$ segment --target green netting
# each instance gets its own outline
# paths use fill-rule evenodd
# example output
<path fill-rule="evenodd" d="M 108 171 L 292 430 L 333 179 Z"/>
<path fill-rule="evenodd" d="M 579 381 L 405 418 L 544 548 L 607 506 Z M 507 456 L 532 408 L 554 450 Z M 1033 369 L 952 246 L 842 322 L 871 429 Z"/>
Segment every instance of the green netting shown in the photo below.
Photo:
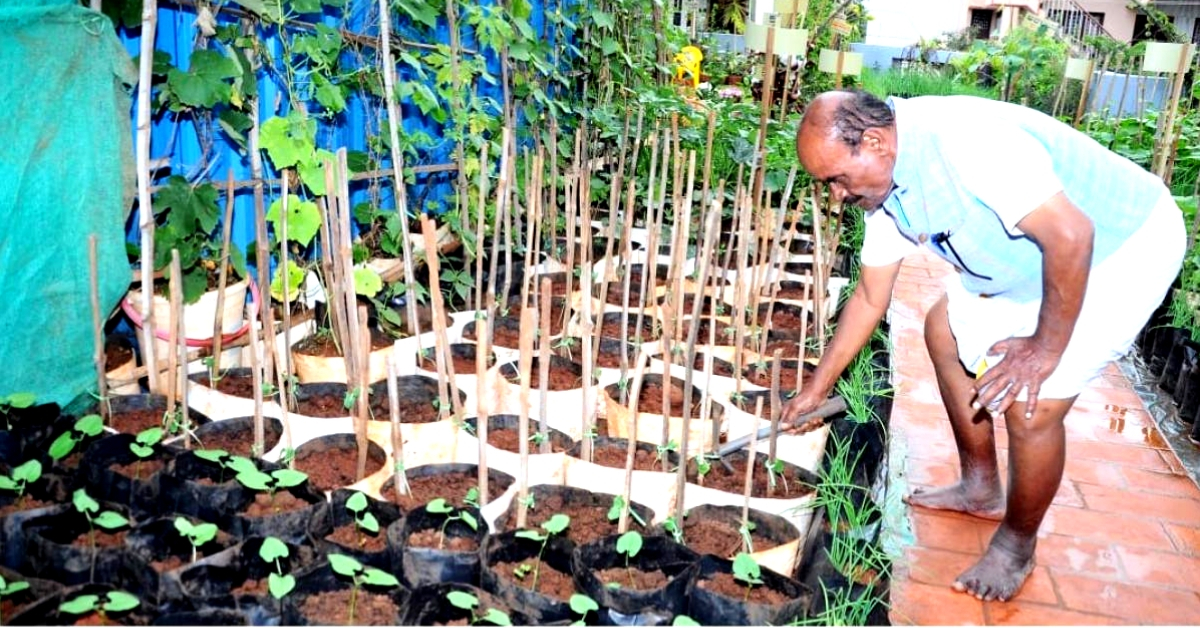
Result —
<path fill-rule="evenodd" d="M 88 236 L 98 236 L 101 311 L 110 312 L 128 287 L 131 274 L 125 253 L 124 228 L 135 184 L 132 158 L 129 87 L 136 79 L 136 72 L 107 18 L 68 0 L 6 0 L 0 4 L 0 104 L 0 189 L 0 323 L 6 336 L 0 343 L 0 396 L 15 392 L 35 392 L 39 402 L 65 403 L 95 384 L 89 281 Z"/>

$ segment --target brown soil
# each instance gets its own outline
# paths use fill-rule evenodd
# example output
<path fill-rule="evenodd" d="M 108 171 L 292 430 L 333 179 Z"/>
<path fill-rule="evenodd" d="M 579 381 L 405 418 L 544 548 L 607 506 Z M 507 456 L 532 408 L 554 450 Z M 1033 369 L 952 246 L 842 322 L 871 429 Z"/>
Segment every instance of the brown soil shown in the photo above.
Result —
<path fill-rule="evenodd" d="M 512 349 L 519 349 L 520 345 L 520 335 L 518 326 L 496 326 L 492 335 L 492 345 Z"/>
<path fill-rule="evenodd" d="M 727 377 L 734 377 L 734 370 L 732 364 L 724 360 L 714 357 L 712 370 L 714 375 L 719 375 Z M 699 374 L 705 369 L 705 354 L 697 352 L 696 356 L 693 363 L 693 369 L 698 372 L 693 375 L 693 381 L 703 381 L 703 376 Z"/>
<path fill-rule="evenodd" d="M 744 492 L 745 472 L 745 459 L 729 459 L 728 462 L 734 471 L 730 473 L 719 461 L 712 461 L 709 473 L 705 475 L 703 486 L 727 492 L 740 494 Z M 785 484 L 781 478 L 777 478 L 774 492 L 768 496 L 769 475 L 761 465 L 754 469 L 752 492 L 752 497 L 796 498 L 812 493 L 812 487 L 804 485 L 796 479 L 791 479 Z M 695 462 L 688 462 L 688 482 L 698 483 Z"/>
<path fill-rule="evenodd" d="M 593 449 L 593 463 L 612 468 L 624 469 L 626 464 L 627 452 L 624 448 L 613 445 L 602 446 Z M 662 471 L 662 466 L 655 452 L 650 452 L 638 449 L 635 452 L 633 469 L 647 471 Z"/>
<path fill-rule="evenodd" d="M 537 579 L 537 592 L 565 602 L 569 600 L 576 590 L 572 576 L 561 572 L 543 562 L 539 568 L 535 557 L 524 563 L 538 568 Z M 514 570 L 522 564 L 517 562 L 500 562 L 493 567 L 500 576 L 520 587 L 527 589 L 532 585 L 534 576 L 532 570 L 522 579 L 517 578 Z"/>
<path fill-rule="evenodd" d="M 126 625 L 119 621 L 114 621 L 111 616 L 102 617 L 99 613 L 93 612 L 82 617 L 70 625 L 77 626 L 115 626 Z"/>
<path fill-rule="evenodd" d="M 0 507 L 0 519 L 12 513 L 36 509 L 54 505 L 54 502 L 44 502 L 25 495 L 24 499 L 19 499 L 8 505 Z"/>
<path fill-rule="evenodd" d="M 169 556 L 162 561 L 152 561 L 151 565 L 157 572 L 162 573 L 168 572 L 180 568 L 189 562 L 178 556 Z"/>
<path fill-rule="evenodd" d="M 624 306 L 624 288 L 623 281 L 619 281 L 609 282 L 605 299 L 606 303 L 611 305 Z M 631 281 L 629 297 L 629 308 L 636 309 L 639 296 L 638 289 L 638 285 Z M 596 297 L 599 298 L 600 287 L 596 286 L 595 291 Z"/>
<path fill-rule="evenodd" d="M 793 282 L 782 285 L 776 294 L 776 299 L 803 300 L 807 298 L 811 298 L 813 290 L 811 286 L 808 288 L 806 296 L 805 284 L 798 282 Z M 762 296 L 769 298 L 770 294 L 769 289 L 763 289 Z"/>
<path fill-rule="evenodd" d="M 273 515 L 282 512 L 304 509 L 310 506 L 308 502 L 294 496 L 285 490 L 278 490 L 275 495 L 273 501 L 268 493 L 259 493 L 255 496 L 255 500 L 243 511 L 243 515 L 249 517 L 260 517 Z"/>
<path fill-rule="evenodd" d="M 402 423 L 428 423 L 435 422 L 441 419 L 441 414 L 432 402 L 438 398 L 435 392 L 433 399 L 429 400 L 399 400 L 399 418 Z M 386 394 L 370 396 L 370 409 L 373 420 L 390 421 L 390 400 Z M 453 389 L 450 394 L 459 394 L 459 390 Z"/>
<path fill-rule="evenodd" d="M 441 497 L 446 499 L 447 503 L 459 508 L 465 507 L 463 499 L 471 488 L 478 488 L 478 479 L 476 473 L 472 472 L 458 472 L 419 477 L 410 477 L 408 481 L 410 492 L 400 502 L 400 507 L 405 511 L 421 508 L 434 499 Z M 489 481 L 489 492 L 492 497 L 500 495 L 512 483 L 506 480 L 496 481 Z M 393 481 L 389 480 L 385 485 L 383 490 L 384 494 L 394 494 Z"/>
<path fill-rule="evenodd" d="M 310 485 L 319 490 L 325 491 L 347 486 L 359 480 L 356 474 L 359 452 L 357 446 L 337 447 L 303 456 L 297 456 L 294 468 L 308 474 Z M 383 468 L 384 461 L 367 456 L 366 475 L 368 476 Z"/>
<path fill-rule="evenodd" d="M 142 409 L 140 410 L 131 410 L 113 414 L 108 422 L 108 426 L 120 432 L 135 435 L 152 427 L 162 427 L 165 410 L 157 409 Z"/>
<path fill-rule="evenodd" d="M 408 537 L 407 544 L 412 547 L 433 548 L 439 548 L 456 552 L 474 552 L 478 550 L 478 544 L 475 539 L 467 537 L 446 536 L 444 540 L 439 529 L 428 529 L 413 533 Z"/>
<path fill-rule="evenodd" d="M 630 277 L 631 293 L 636 293 L 643 281 L 643 274 L 644 266 L 640 265 L 630 271 Z M 668 269 L 665 267 L 658 267 L 655 273 L 655 286 L 664 286 L 667 282 Z"/>
<path fill-rule="evenodd" d="M 248 399 L 253 399 L 254 393 L 254 384 L 252 372 L 233 374 L 225 374 L 217 380 L 216 390 L 227 395 Z M 211 378 L 208 373 L 198 376 L 197 383 L 209 388 L 213 388 Z"/>
<path fill-rule="evenodd" d="M 668 582 L 669 578 L 660 570 L 645 572 L 635 568 L 615 567 L 610 569 L 600 570 L 595 573 L 600 581 L 606 585 L 610 583 L 617 583 L 622 588 L 629 588 L 640 591 L 646 591 L 661 588 Z"/>
<path fill-rule="evenodd" d="M 537 501 L 534 509 L 529 510 L 527 516 L 527 528 L 536 529 L 556 513 L 564 513 L 570 517 L 570 523 L 565 531 L 567 538 L 580 545 L 617 533 L 617 521 L 608 521 L 607 514 L 610 506 L 584 506 L 576 504 L 565 506 L 561 495 L 552 495 Z M 509 527 L 515 525 L 515 516 L 508 523 Z M 637 523 L 631 523 L 635 528 Z"/>
<path fill-rule="evenodd" d="M 769 388 L 771 383 L 772 364 L 768 362 L 761 369 L 758 364 L 749 364 L 745 371 L 745 380 L 754 384 Z M 780 374 L 780 390 L 786 394 L 782 396 L 787 397 L 786 392 L 797 390 L 797 370 L 794 365 L 781 365 Z M 805 364 L 805 381 L 810 381 L 815 367 Z"/>
<path fill-rule="evenodd" d="M 641 389 L 638 402 L 638 412 L 652 414 L 663 414 L 663 389 L 660 384 L 652 382 L 644 382 Z M 669 394 L 670 416 L 675 417 L 683 417 L 684 390 L 682 385 L 672 383 Z M 702 395 L 693 392 L 688 418 L 699 418 Z"/>
<path fill-rule="evenodd" d="M 309 595 L 300 606 L 301 613 L 315 625 L 358 625 L 389 626 L 397 624 L 399 609 L 389 596 L 360 589 L 357 593 L 353 621 L 350 621 L 349 613 L 352 588 Z"/>
<path fill-rule="evenodd" d="M 621 355 L 620 351 L 603 351 L 601 350 L 596 352 L 596 363 L 599 367 L 615 369 L 621 368 Z M 626 366 L 631 369 L 635 367 L 636 363 L 636 353 L 628 357 Z"/>
<path fill-rule="evenodd" d="M 707 344 L 710 338 L 714 339 L 715 344 L 719 346 L 727 346 L 731 344 L 733 336 L 726 330 L 734 327 L 733 322 L 716 321 L 709 317 L 703 317 L 695 324 L 699 325 L 697 332 L 697 344 Z M 681 334 L 683 338 L 687 338 L 693 324 L 691 319 L 683 323 Z M 715 325 L 715 337 L 712 333 Z"/>
<path fill-rule="evenodd" d="M 247 580 L 237 587 L 233 588 L 230 592 L 233 596 L 251 595 L 255 597 L 269 595 L 269 578 L 263 578 L 261 579 L 255 579 Z"/>
<path fill-rule="evenodd" d="M 550 331 L 552 336 L 560 334 L 563 328 L 566 305 L 565 299 L 557 298 L 559 294 L 557 291 L 551 305 L 550 316 Z M 518 302 L 514 301 L 506 316 L 511 318 L 519 323 L 521 314 L 523 309 Z M 537 310 L 535 316 L 535 322 L 539 327 L 541 323 L 541 311 Z M 557 284 L 564 288 L 565 284 Z M 518 348 L 516 344 L 511 348 Z M 578 289 L 578 283 L 575 288 Z"/>
<path fill-rule="evenodd" d="M 27 605 L 27 603 L 17 604 L 8 598 L 2 598 L 0 601 L 0 618 L 6 620 L 14 615 Z"/>
<path fill-rule="evenodd" d="M 127 531 L 124 530 L 113 533 L 106 532 L 100 529 L 95 529 L 95 546 L 98 548 L 104 548 L 123 547 Z M 89 532 L 85 531 L 73 540 L 71 544 L 78 547 L 91 548 L 91 542 L 89 536 Z"/>
<path fill-rule="evenodd" d="M 351 548 L 366 552 L 381 552 L 387 548 L 386 537 L 382 534 L 371 534 L 364 530 L 360 531 L 356 523 L 351 523 L 337 527 L 333 532 L 325 537 L 326 540 L 344 547 Z"/>
<path fill-rule="evenodd" d="M 306 355 L 329 357 L 338 357 L 342 355 L 332 335 L 328 333 L 319 333 L 310 336 L 300 341 L 293 347 L 293 351 Z M 378 350 L 392 345 L 392 339 L 387 335 L 373 327 L 370 331 L 371 335 L 371 351 Z"/>
<path fill-rule="evenodd" d="M 210 449 L 219 449 L 227 452 L 233 456 L 252 457 L 253 441 L 253 427 L 245 430 L 214 432 L 205 436 L 197 448 Z M 279 439 L 277 435 L 273 441 L 270 429 L 264 430 L 266 442 L 265 447 L 269 451 Z"/>
<path fill-rule="evenodd" d="M 129 347 L 121 343 L 114 342 L 110 342 L 105 344 L 105 358 L 106 370 L 110 371 L 117 367 L 121 366 L 133 359 L 134 355 L 133 350 Z"/>
<path fill-rule="evenodd" d="M 681 309 L 676 316 L 683 316 L 692 314 L 697 295 L 693 293 L 685 293 Z M 713 315 L 714 303 L 710 297 L 705 297 L 701 304 L 700 314 L 703 316 Z M 664 307 L 668 304 L 665 296 L 659 301 Z M 731 308 L 726 305 L 723 307 L 726 312 Z"/>
<path fill-rule="evenodd" d="M 147 480 L 155 473 L 164 468 L 165 462 L 160 459 L 145 459 L 147 460 L 136 461 L 122 465 L 116 464 L 110 465 L 109 469 L 118 474 L 131 479 L 137 479 L 143 481 Z"/>
<path fill-rule="evenodd" d="M 488 444 L 499 449 L 515 453 L 519 452 L 520 441 L 519 430 L 515 429 L 489 429 L 488 434 Z M 555 444 L 551 440 L 551 451 L 555 453 L 563 452 L 563 448 Z M 529 444 L 529 449 L 531 453 L 536 453 L 540 447 L 531 441 Z M 530 427 L 531 434 L 536 432 L 536 425 L 531 424 Z"/>
<path fill-rule="evenodd" d="M 582 387 L 582 377 L 569 367 L 552 361 L 549 370 L 549 381 L 547 387 L 547 391 L 560 391 L 578 389 Z M 541 385 L 540 378 L 540 369 L 537 358 L 533 358 L 530 377 L 530 386 L 531 390 L 539 389 Z M 520 385 L 520 379 L 517 366 L 514 362 L 512 370 L 502 366 L 502 371 L 513 385 Z"/>
<path fill-rule="evenodd" d="M 455 354 L 452 358 L 453 367 L 456 375 L 473 375 L 477 374 L 477 367 L 475 357 L 470 357 L 462 356 Z M 420 359 L 420 368 L 437 373 L 437 368 L 436 359 L 432 356 L 427 357 L 423 354 Z M 495 364 L 495 354 L 488 356 L 487 367 L 489 368 Z"/>
<path fill-rule="evenodd" d="M 351 416 L 352 411 L 345 408 L 345 400 L 343 396 L 328 394 L 313 394 L 302 400 L 297 400 L 296 413 L 306 416 L 317 418 L 335 418 Z"/>
<path fill-rule="evenodd" d="M 769 339 L 765 349 L 760 352 L 764 355 L 772 356 L 777 348 L 781 351 L 781 358 L 786 359 L 799 359 L 799 346 L 797 342 L 790 340 L 771 340 Z M 743 345 L 745 349 L 758 352 L 762 349 L 757 342 L 752 341 L 748 339 Z M 812 357 L 810 352 L 808 357 Z"/>
<path fill-rule="evenodd" d="M 622 339 L 622 331 L 620 315 L 606 315 L 601 328 L 601 336 L 610 338 Z M 650 316 L 644 316 L 642 327 L 642 340 L 647 341 L 659 339 L 659 330 L 655 330 L 655 322 Z M 637 337 L 637 316 L 631 313 L 628 318 L 627 329 L 627 338 L 631 341 Z"/>
<path fill-rule="evenodd" d="M 784 604 L 792 599 L 781 593 L 762 585 L 752 587 L 747 598 L 746 585 L 738 581 L 730 574 L 724 573 L 717 573 L 699 581 L 698 586 L 733 599 L 774 606 Z"/>
<path fill-rule="evenodd" d="M 74 453 L 61 460 L 58 464 L 63 468 L 69 470 L 79 469 L 78 468 L 83 456 L 83 451 L 89 443 L 85 442 L 86 443 L 77 444 Z"/>
<path fill-rule="evenodd" d="M 728 523 L 710 519 L 700 519 L 691 517 L 685 518 L 684 535 L 687 546 L 700 554 L 710 554 L 730 559 L 743 549 L 742 538 L 737 528 Z M 755 553 L 776 547 L 779 543 L 752 532 L 751 537 Z"/>
<path fill-rule="evenodd" d="M 805 321 L 795 311 L 790 308 L 783 308 L 776 306 L 772 311 L 769 329 L 778 332 L 786 332 L 790 335 L 799 335 L 803 329 Z M 766 314 L 765 309 L 758 318 L 760 325 Z"/>

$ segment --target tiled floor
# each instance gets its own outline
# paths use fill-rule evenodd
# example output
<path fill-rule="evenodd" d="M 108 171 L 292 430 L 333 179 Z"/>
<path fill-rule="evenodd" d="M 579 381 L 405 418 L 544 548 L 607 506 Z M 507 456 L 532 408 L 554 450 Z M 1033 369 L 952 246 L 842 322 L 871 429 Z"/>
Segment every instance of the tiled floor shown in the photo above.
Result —
<path fill-rule="evenodd" d="M 982 602 L 950 588 L 955 577 L 980 557 L 997 524 L 961 515 L 909 508 L 897 519 L 902 530 L 892 536 L 904 539 L 901 557 L 894 563 L 890 617 L 895 624 L 1042 624 L 1075 625 L 1126 624 L 1200 624 L 1200 491 L 1183 471 L 1127 380 L 1114 365 L 1082 395 L 1066 419 L 1069 452 L 1064 479 L 1040 531 L 1035 570 L 1017 597 L 1008 603 Z M 923 339 L 924 313 L 941 295 L 942 278 L 953 270 L 931 255 L 917 255 L 904 263 L 892 307 L 896 399 L 891 420 L 893 460 L 904 460 L 892 477 L 901 480 L 898 491 L 957 481 L 958 465 L 952 436 Z M 1004 430 L 998 427 L 997 437 L 1002 467 L 1006 458 Z"/>

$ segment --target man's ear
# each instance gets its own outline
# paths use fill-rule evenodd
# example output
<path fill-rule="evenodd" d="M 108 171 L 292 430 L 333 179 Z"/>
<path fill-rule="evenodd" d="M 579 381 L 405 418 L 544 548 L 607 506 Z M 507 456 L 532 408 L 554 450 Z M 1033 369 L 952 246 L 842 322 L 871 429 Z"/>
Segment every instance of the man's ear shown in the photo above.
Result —
<path fill-rule="evenodd" d="M 886 137 L 881 128 L 870 128 L 863 132 L 861 146 L 867 150 L 874 151 L 886 150 Z"/>

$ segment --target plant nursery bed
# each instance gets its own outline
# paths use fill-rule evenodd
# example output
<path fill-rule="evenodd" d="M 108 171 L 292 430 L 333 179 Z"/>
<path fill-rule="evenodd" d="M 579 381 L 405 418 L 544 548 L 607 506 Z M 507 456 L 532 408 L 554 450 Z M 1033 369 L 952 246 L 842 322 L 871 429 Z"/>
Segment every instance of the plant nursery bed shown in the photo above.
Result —
<path fill-rule="evenodd" d="M 547 391 L 560 391 L 578 389 L 582 387 L 582 367 L 578 364 L 556 356 L 551 356 Z M 514 385 L 520 385 L 518 362 L 514 362 L 501 366 L 500 373 Z M 534 357 L 531 364 L 530 377 L 530 390 L 541 388 L 540 371 L 540 361 L 539 357 Z"/>
<path fill-rule="evenodd" d="M 389 596 L 364 590 L 357 591 L 353 621 L 350 621 L 349 611 L 354 591 L 349 588 L 309 595 L 301 605 L 301 611 L 305 617 L 319 625 L 358 625 L 387 626 L 396 625 L 399 609 Z"/>
<path fill-rule="evenodd" d="M 491 428 L 488 432 L 488 444 L 498 449 L 515 453 L 519 453 L 520 441 L 520 437 L 519 430 L 506 428 L 500 429 Z M 565 450 L 562 446 L 551 439 L 551 451 L 554 453 L 559 453 Z M 539 446 L 531 442 L 528 449 L 532 453 L 536 453 Z M 531 423 L 530 428 L 531 435 L 537 432 L 537 426 Z"/>
<path fill-rule="evenodd" d="M 638 409 L 639 413 L 656 414 L 663 415 L 663 389 L 661 383 L 648 381 L 643 383 L 638 399 Z M 684 389 L 682 385 L 673 383 L 668 393 L 668 399 L 670 406 L 670 416 L 675 417 L 685 416 L 683 411 L 684 397 Z M 700 412 L 702 396 L 694 392 L 686 416 L 690 418 L 700 419 Z"/>
<path fill-rule="evenodd" d="M 113 464 L 109 466 L 110 470 L 118 474 L 131 479 L 139 480 L 145 480 L 164 468 L 166 463 L 160 459 L 148 459 L 146 460 L 135 461 L 127 464 Z"/>
<path fill-rule="evenodd" d="M 701 484 L 698 480 L 697 469 L 694 459 L 689 461 L 687 477 L 689 482 L 702 485 L 706 487 L 731 493 L 742 493 L 744 489 L 746 466 L 746 456 L 729 456 L 725 459 L 734 471 L 729 471 L 718 461 L 713 461 Z M 768 495 L 769 475 L 763 468 L 766 460 L 765 454 L 759 454 L 753 477 L 752 496 L 792 499 L 808 495 L 814 490 L 813 486 L 790 476 L 786 482 L 777 477 L 775 490 Z M 788 473 L 790 465 L 785 465 L 784 473 Z"/>
<path fill-rule="evenodd" d="M 357 447 L 342 447 L 332 446 L 306 455 L 297 455 L 295 462 L 296 469 L 306 473 L 312 486 L 323 491 L 351 485 L 360 479 L 356 475 L 359 453 Z M 381 452 L 374 456 L 368 451 L 365 475 L 370 476 L 384 467 L 385 459 Z"/>
<path fill-rule="evenodd" d="M 536 592 L 567 602 L 576 591 L 574 580 L 571 574 L 559 571 L 543 561 L 537 569 L 537 583 Z M 533 571 L 529 572 L 524 578 L 518 578 L 515 574 L 517 569 L 523 565 L 536 566 L 536 561 L 521 561 L 519 562 L 499 562 L 494 565 L 495 571 L 519 587 L 529 590 L 533 580 Z"/>
<path fill-rule="evenodd" d="M 152 427 L 161 427 L 163 423 L 164 411 L 160 409 L 139 409 L 116 412 L 108 419 L 107 425 L 119 432 L 135 435 Z"/>
<path fill-rule="evenodd" d="M 325 536 L 325 540 L 347 547 L 352 547 L 362 552 L 381 552 L 387 548 L 386 536 L 381 532 L 377 534 L 372 534 L 360 528 L 355 522 L 339 526 L 331 533 Z"/>
<path fill-rule="evenodd" d="M 617 522 L 608 520 L 608 506 L 592 506 L 577 504 L 564 505 L 560 495 L 552 495 L 542 500 L 538 501 L 534 509 L 529 510 L 527 516 L 527 528 L 536 529 L 556 513 L 562 513 L 570 516 L 570 523 L 565 532 L 567 538 L 580 545 L 617 533 Z"/>
<path fill-rule="evenodd" d="M 644 571 L 634 568 L 617 567 L 597 571 L 596 574 L 598 579 L 607 586 L 617 585 L 621 588 L 632 589 L 640 591 L 645 591 L 658 589 L 665 585 L 670 578 L 660 570 Z"/>
<path fill-rule="evenodd" d="M 593 463 L 603 466 L 620 469 L 625 469 L 627 457 L 627 449 L 615 443 L 603 443 L 593 447 Z M 662 471 L 662 464 L 656 452 L 640 448 L 635 450 L 633 470 L 645 471 Z"/>

